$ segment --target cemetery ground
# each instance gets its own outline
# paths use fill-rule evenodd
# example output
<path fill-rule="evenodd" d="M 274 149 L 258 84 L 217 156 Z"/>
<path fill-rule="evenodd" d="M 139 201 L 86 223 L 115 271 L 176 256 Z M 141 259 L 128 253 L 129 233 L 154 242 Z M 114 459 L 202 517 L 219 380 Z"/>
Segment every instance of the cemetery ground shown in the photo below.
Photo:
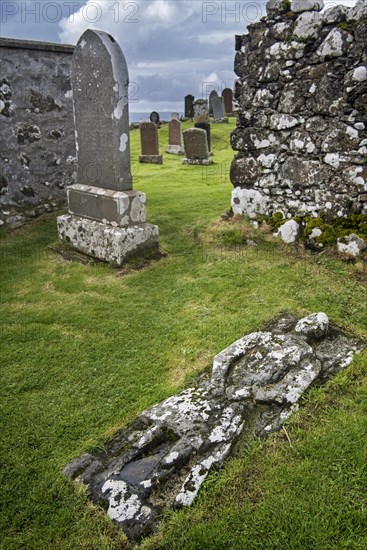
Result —
<path fill-rule="evenodd" d="M 279 243 L 267 229 L 255 230 L 247 220 L 223 219 L 219 215 L 229 208 L 231 187 L 228 173 L 233 154 L 229 144 L 229 131 L 235 127 L 233 117 L 228 125 L 211 125 L 215 166 L 181 166 L 181 157 L 164 154 L 168 125 L 159 129 L 160 147 L 164 157 L 164 165 L 139 165 L 139 131 L 131 131 L 134 187 L 147 193 L 148 220 L 160 227 L 160 245 L 167 256 L 148 262 L 130 262 L 126 268 L 116 269 L 101 264 L 69 262 L 49 249 L 56 242 L 56 213 L 1 236 L 1 394 L 1 549 L 131 549 L 121 530 L 110 522 L 103 510 L 90 503 L 85 489 L 62 476 L 62 468 L 71 460 L 93 448 L 100 447 L 121 427 L 143 410 L 182 389 L 210 370 L 214 355 L 245 334 L 259 329 L 285 309 L 299 315 L 325 311 L 334 323 L 366 339 L 367 335 L 366 301 L 367 293 L 366 267 L 360 262 L 347 263 L 327 253 L 317 255 Z M 219 470 L 210 475 L 192 508 L 165 514 L 160 533 L 142 542 L 142 550 L 175 549 L 199 550 L 250 549 L 365 549 L 367 545 L 367 352 L 355 357 L 353 364 L 324 386 L 313 389 L 303 399 L 303 408 L 288 421 L 284 429 L 262 441 L 245 432 L 232 458 Z"/>

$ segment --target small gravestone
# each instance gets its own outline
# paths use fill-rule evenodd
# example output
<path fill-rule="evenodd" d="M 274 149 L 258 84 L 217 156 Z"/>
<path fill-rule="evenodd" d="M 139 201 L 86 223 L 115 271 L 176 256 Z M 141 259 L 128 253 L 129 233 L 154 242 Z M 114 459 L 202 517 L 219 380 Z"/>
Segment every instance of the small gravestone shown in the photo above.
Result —
<path fill-rule="evenodd" d="M 171 120 L 179 120 L 179 113 L 177 112 L 172 112 L 171 115 Z"/>
<path fill-rule="evenodd" d="M 204 165 L 208 165 L 213 163 L 213 159 L 210 159 L 210 154 L 207 139 L 207 135 L 204 129 L 195 128 L 191 128 L 183 132 L 185 153 L 186 154 L 186 158 L 182 160 L 182 164 Z"/>
<path fill-rule="evenodd" d="M 214 90 L 210 93 L 209 98 L 209 114 L 210 116 L 213 115 L 213 99 L 218 97 L 218 94 L 216 90 Z"/>
<path fill-rule="evenodd" d="M 231 89 L 227 88 L 223 90 L 222 95 L 224 100 L 225 112 L 227 116 L 233 116 L 233 93 Z"/>
<path fill-rule="evenodd" d="M 145 122 L 140 125 L 141 147 L 141 154 L 139 157 L 139 163 L 161 164 L 163 163 L 163 159 L 159 152 L 158 133 L 157 129 L 157 125 L 153 122 Z"/>
<path fill-rule="evenodd" d="M 211 155 L 213 154 L 211 151 L 211 126 L 209 122 L 198 122 L 194 124 L 195 128 L 197 128 L 205 130 L 207 137 L 208 148 Z"/>
<path fill-rule="evenodd" d="M 128 70 L 124 56 L 116 41 L 106 32 L 87 30 L 78 41 L 73 57 L 71 75 L 73 94 L 78 162 L 77 183 L 67 188 L 69 214 L 57 218 L 59 237 L 81 253 L 121 266 L 127 257 L 158 246 L 158 227 L 146 223 L 145 194 L 132 189 L 132 179 L 130 165 L 130 142 L 128 100 Z"/>
<path fill-rule="evenodd" d="M 150 114 L 150 122 L 155 123 L 153 124 L 159 125 L 160 123 L 160 116 L 158 112 L 154 111 Z"/>
<path fill-rule="evenodd" d="M 224 101 L 222 97 L 216 97 L 214 98 L 213 99 L 213 113 L 214 121 L 215 123 L 219 123 L 228 122 L 228 118 L 225 115 Z"/>
<path fill-rule="evenodd" d="M 193 95 L 189 94 L 190 95 L 185 96 L 185 108 L 184 110 L 185 118 L 188 118 L 193 119 L 194 115 L 193 104 L 195 99 Z"/>
<path fill-rule="evenodd" d="M 181 121 L 174 119 L 169 122 L 169 143 L 167 147 L 166 152 L 170 154 L 183 155 L 184 151 L 182 144 Z"/>
<path fill-rule="evenodd" d="M 209 117 L 208 102 L 207 100 L 199 99 L 200 100 L 196 100 L 193 104 L 194 114 L 194 121 L 197 122 L 209 122 Z"/>

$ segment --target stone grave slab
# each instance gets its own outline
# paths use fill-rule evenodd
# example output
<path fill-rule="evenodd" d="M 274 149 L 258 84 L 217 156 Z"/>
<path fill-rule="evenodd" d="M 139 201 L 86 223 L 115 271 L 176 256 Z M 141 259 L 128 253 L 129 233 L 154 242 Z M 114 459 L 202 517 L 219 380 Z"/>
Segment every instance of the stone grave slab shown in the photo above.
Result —
<path fill-rule="evenodd" d="M 214 90 L 210 93 L 209 98 L 209 115 L 212 116 L 213 114 L 213 99 L 218 97 L 218 94 L 216 90 Z"/>
<path fill-rule="evenodd" d="M 233 116 L 233 91 L 229 88 L 227 88 L 223 90 L 222 95 L 224 102 L 226 116 Z"/>
<path fill-rule="evenodd" d="M 207 137 L 208 147 L 210 155 L 214 155 L 213 154 L 211 150 L 211 126 L 209 122 L 198 122 L 194 124 L 195 128 L 203 129 L 206 131 Z"/>
<path fill-rule="evenodd" d="M 213 163 L 213 161 L 210 157 L 206 132 L 204 129 L 196 128 L 191 128 L 183 132 L 184 142 L 184 146 L 186 158 L 182 160 L 182 164 L 201 165 L 209 165 Z"/>
<path fill-rule="evenodd" d="M 71 75 L 74 105 L 78 162 L 77 183 L 67 188 L 69 214 L 57 218 L 59 237 L 76 250 L 85 254 L 121 266 L 127 257 L 158 247 L 158 227 L 146 223 L 145 194 L 132 189 L 132 179 L 130 165 L 130 138 L 128 104 L 128 89 L 129 79 L 127 66 L 123 53 L 114 38 L 105 32 L 88 29 L 79 39 L 73 56 Z"/>
<path fill-rule="evenodd" d="M 213 113 L 214 123 L 224 123 L 222 122 L 228 123 L 228 119 L 225 115 L 224 101 L 222 97 L 216 97 L 214 98 L 213 99 Z"/>
<path fill-rule="evenodd" d="M 140 125 L 141 149 L 141 154 L 139 157 L 139 163 L 162 164 L 163 162 L 163 157 L 159 153 L 159 149 L 158 134 L 157 125 L 153 122 L 145 122 Z"/>
<path fill-rule="evenodd" d="M 197 122 L 209 122 L 209 117 L 208 100 L 198 99 L 193 103 L 194 115 L 194 121 Z"/>
<path fill-rule="evenodd" d="M 185 96 L 184 103 L 185 104 L 184 109 L 185 118 L 191 118 L 191 120 L 194 116 L 194 113 L 193 104 L 195 100 L 194 96 L 191 94 L 189 94 Z"/>
<path fill-rule="evenodd" d="M 330 378 L 350 364 L 355 354 L 365 348 L 365 343 L 345 334 L 331 325 L 326 313 L 318 312 L 299 320 L 290 314 L 284 314 L 265 329 L 245 335 L 215 356 L 210 377 L 202 377 L 200 382 L 142 412 L 134 421 L 118 432 L 104 447 L 75 459 L 64 468 L 64 474 L 86 485 L 93 501 L 99 504 L 104 501 L 107 513 L 114 523 L 122 527 L 129 538 L 136 541 L 156 530 L 164 510 L 169 507 L 179 508 L 191 505 L 212 468 L 221 466 L 232 451 L 241 434 L 247 429 L 251 436 L 263 437 L 280 429 L 293 412 L 297 410 L 301 396 L 311 387 Z"/>
<path fill-rule="evenodd" d="M 150 122 L 152 122 L 157 125 L 161 124 L 160 123 L 160 116 L 158 112 L 154 111 L 150 113 Z"/>
<path fill-rule="evenodd" d="M 178 119 L 174 119 L 169 122 L 169 143 L 165 151 L 170 154 L 182 155 L 185 153 L 184 149 L 182 145 L 182 138 L 181 123 Z"/>

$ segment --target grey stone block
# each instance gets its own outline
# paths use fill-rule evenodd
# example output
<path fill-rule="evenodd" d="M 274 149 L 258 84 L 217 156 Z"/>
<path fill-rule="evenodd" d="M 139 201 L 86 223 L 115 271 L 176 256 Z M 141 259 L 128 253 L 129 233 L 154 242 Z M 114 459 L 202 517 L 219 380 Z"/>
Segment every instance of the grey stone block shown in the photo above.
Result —
<path fill-rule="evenodd" d="M 148 224 L 134 225 L 126 227 L 115 227 L 95 221 L 71 215 L 65 215 L 57 218 L 58 230 L 60 239 L 68 243 L 74 248 L 82 253 L 116 265 L 121 266 L 128 257 L 158 247 L 158 227 L 154 225 Z"/>
<path fill-rule="evenodd" d="M 136 224 L 141 224 L 146 222 L 146 197 L 144 193 L 134 190 L 122 192 L 118 192 L 108 189 L 77 184 L 67 188 L 69 209 L 69 213 L 74 215 L 88 218 L 112 225 L 117 225 L 121 227 Z"/>

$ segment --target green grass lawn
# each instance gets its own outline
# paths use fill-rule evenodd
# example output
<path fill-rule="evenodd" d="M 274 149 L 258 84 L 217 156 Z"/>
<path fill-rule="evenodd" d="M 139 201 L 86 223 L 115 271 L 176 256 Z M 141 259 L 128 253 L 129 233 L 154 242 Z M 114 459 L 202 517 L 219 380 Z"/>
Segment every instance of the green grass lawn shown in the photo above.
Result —
<path fill-rule="evenodd" d="M 229 134 L 235 123 L 233 118 L 229 125 L 212 125 L 215 166 L 210 167 L 182 166 L 180 157 L 164 155 L 164 165 L 139 165 L 139 132 L 131 132 L 134 188 L 147 193 L 148 221 L 159 226 L 161 247 L 168 255 L 140 270 L 132 265 L 121 271 L 102 265 L 69 263 L 48 248 L 57 240 L 55 213 L 0 237 L 1 307 L 0 463 L 1 489 L 0 547 L 6 549 L 129 549 L 122 531 L 111 523 L 102 510 L 90 505 L 86 491 L 62 477 L 62 466 L 82 453 L 103 444 L 118 429 L 144 409 L 183 388 L 210 365 L 214 355 L 244 334 L 257 330 L 284 309 L 300 314 L 324 310 L 334 323 L 367 338 L 366 292 L 366 268 L 360 264 L 347 264 L 327 254 L 315 256 L 283 246 L 265 231 L 255 231 L 247 221 L 223 221 L 219 215 L 229 208 L 231 187 L 228 174 L 233 153 L 229 145 Z M 248 437 L 221 470 L 212 474 L 192 509 L 166 514 L 160 533 L 141 544 L 143 549 L 367 549 L 367 353 L 359 355 L 351 366 L 325 387 L 312 390 L 305 399 L 305 407 L 281 431 L 264 442 Z M 167 142 L 167 125 L 159 130 L 162 153 Z M 247 237 L 256 245 L 244 246 Z"/>

